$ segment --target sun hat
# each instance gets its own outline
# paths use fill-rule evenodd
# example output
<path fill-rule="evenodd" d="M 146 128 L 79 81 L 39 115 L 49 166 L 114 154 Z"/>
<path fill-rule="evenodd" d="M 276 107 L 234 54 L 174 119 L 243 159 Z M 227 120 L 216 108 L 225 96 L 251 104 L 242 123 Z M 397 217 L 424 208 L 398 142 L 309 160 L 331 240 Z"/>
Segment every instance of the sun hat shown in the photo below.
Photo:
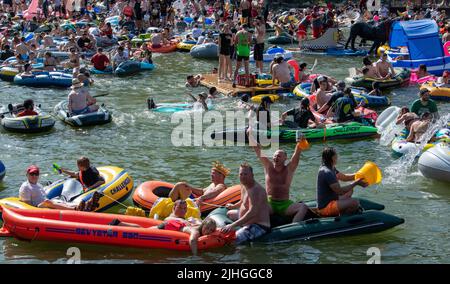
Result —
<path fill-rule="evenodd" d="M 78 78 L 74 78 L 73 80 L 72 78 L 72 84 L 71 88 L 73 89 L 77 89 L 83 87 L 83 85 L 79 80 Z"/>

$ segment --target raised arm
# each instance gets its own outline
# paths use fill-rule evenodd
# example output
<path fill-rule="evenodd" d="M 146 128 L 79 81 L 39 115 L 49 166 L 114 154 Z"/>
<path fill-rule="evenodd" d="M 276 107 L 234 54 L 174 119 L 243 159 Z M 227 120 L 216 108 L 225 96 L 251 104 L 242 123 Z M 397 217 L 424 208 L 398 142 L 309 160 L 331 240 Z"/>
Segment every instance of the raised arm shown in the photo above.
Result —
<path fill-rule="evenodd" d="M 300 143 L 297 143 L 292 157 L 288 165 L 288 168 L 290 172 L 294 172 L 298 166 L 300 161 L 301 152 L 302 152 L 300 145 Z"/>
<path fill-rule="evenodd" d="M 250 145 L 254 145 L 256 146 L 251 146 L 254 150 L 256 154 L 256 155 L 261 162 L 265 170 L 266 169 L 270 166 L 270 160 L 266 157 L 261 155 L 261 146 L 256 140 L 253 136 L 251 127 L 249 127 L 247 131 L 247 134 L 249 139 L 249 143 Z"/>

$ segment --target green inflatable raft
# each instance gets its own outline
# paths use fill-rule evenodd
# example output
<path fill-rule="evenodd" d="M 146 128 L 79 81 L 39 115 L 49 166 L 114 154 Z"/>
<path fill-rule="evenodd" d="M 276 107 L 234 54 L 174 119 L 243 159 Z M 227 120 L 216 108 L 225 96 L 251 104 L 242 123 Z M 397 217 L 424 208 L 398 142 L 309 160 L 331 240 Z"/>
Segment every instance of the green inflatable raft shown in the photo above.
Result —
<path fill-rule="evenodd" d="M 394 68 L 396 75 L 395 77 L 390 79 L 384 80 L 380 80 L 369 78 L 365 78 L 365 79 L 361 76 L 349 77 L 345 79 L 345 81 L 355 87 L 361 87 L 369 89 L 372 89 L 372 85 L 375 81 L 379 83 L 379 88 L 381 89 L 396 88 L 409 81 L 410 73 L 409 69 L 403 68 Z"/>
<path fill-rule="evenodd" d="M 377 135 L 377 127 L 369 126 L 356 122 L 347 122 L 349 123 L 333 124 L 329 124 L 324 128 L 309 128 L 305 129 L 301 128 L 289 128 L 284 126 L 280 126 L 278 131 L 263 131 L 261 130 L 254 134 L 255 138 L 262 137 L 266 137 L 269 139 L 278 137 L 279 142 L 284 143 L 296 142 L 296 135 L 297 131 L 301 131 L 309 142 L 325 140 L 348 139 L 360 139 L 369 137 L 373 137 Z M 246 129 L 231 129 L 212 133 L 210 138 L 217 140 L 224 140 L 236 142 L 243 142 L 248 143 L 248 137 L 246 134 Z"/>
<path fill-rule="evenodd" d="M 271 243 L 282 242 L 296 240 L 308 240 L 327 237 L 333 237 L 372 233 L 380 232 L 404 223 L 404 219 L 382 212 L 384 205 L 383 205 L 363 199 L 359 199 L 363 212 L 358 214 L 335 217 L 320 218 L 313 213 L 309 213 L 309 219 L 296 223 L 292 223 L 284 217 L 278 216 L 271 216 L 271 221 L 272 227 L 271 232 L 256 239 L 254 242 Z M 218 208 L 210 213 L 208 217 L 214 219 L 219 227 L 233 223 L 226 215 L 227 209 L 223 208 Z M 305 202 L 312 209 L 316 206 L 316 202 Z"/>

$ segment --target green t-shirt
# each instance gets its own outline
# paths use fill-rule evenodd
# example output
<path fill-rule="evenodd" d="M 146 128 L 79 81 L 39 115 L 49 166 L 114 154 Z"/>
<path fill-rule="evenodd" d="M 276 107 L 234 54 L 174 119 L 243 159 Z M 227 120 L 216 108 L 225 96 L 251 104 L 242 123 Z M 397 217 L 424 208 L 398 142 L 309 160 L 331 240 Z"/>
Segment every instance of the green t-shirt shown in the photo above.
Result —
<path fill-rule="evenodd" d="M 422 114 L 426 112 L 435 113 L 438 111 L 436 103 L 433 100 L 429 99 L 428 103 L 425 107 L 422 103 L 420 99 L 416 99 L 411 106 L 410 110 L 415 113 L 420 117 Z"/>

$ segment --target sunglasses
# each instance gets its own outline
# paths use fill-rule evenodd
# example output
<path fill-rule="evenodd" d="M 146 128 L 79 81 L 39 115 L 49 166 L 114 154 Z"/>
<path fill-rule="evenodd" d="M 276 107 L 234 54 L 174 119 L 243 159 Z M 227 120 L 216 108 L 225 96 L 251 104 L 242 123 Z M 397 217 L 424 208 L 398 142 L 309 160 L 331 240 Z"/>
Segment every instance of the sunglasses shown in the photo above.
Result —
<path fill-rule="evenodd" d="M 31 173 L 28 175 L 33 176 L 39 176 L 39 173 Z"/>

